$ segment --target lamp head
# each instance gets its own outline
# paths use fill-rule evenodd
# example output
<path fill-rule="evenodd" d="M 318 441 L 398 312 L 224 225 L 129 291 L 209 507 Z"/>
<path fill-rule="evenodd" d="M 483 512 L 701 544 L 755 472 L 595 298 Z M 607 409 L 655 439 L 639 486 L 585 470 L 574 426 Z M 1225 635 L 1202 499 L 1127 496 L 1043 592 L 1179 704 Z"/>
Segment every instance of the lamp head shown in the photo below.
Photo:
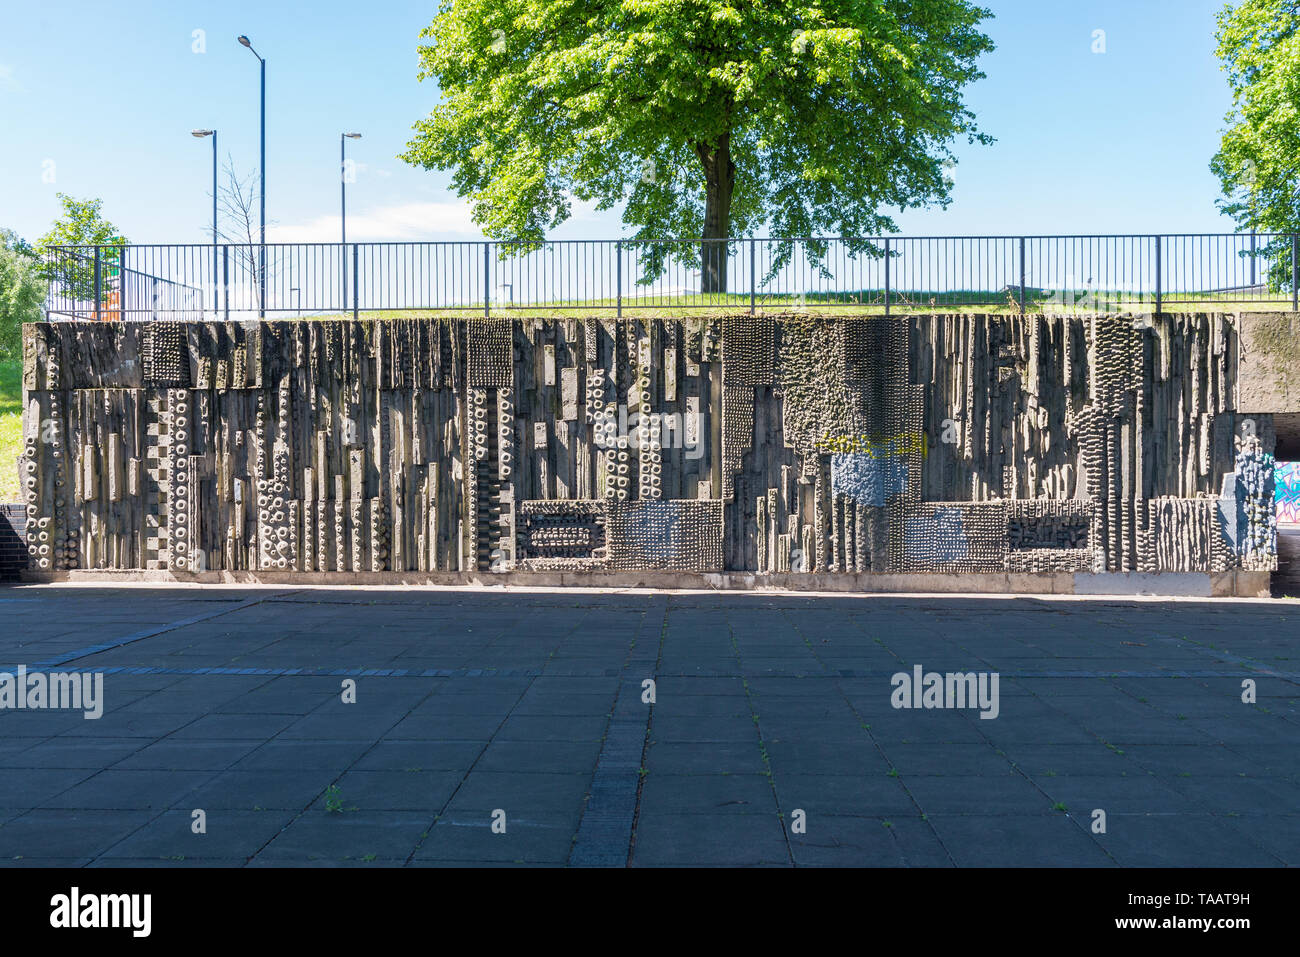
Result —
<path fill-rule="evenodd" d="M 248 37 L 244 35 L 240 35 L 237 39 L 239 43 L 251 49 L 251 43 Z"/>
<path fill-rule="evenodd" d="M 197 138 L 204 138 L 214 134 L 216 130 L 210 130 L 196 129 L 191 131 L 191 135 Z"/>
<path fill-rule="evenodd" d="M 349 132 L 341 134 L 345 137 L 353 139 L 360 139 L 362 134 L 355 132 Z"/>

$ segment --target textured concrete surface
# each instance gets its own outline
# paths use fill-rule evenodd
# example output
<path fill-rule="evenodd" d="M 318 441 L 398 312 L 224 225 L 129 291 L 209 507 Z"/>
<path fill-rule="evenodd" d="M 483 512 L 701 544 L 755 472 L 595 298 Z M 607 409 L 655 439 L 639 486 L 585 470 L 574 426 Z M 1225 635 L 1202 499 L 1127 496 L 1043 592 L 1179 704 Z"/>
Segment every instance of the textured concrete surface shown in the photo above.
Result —
<path fill-rule="evenodd" d="M 1295 374 L 1300 365 L 1300 313 L 1243 313 L 1239 319 L 1240 339 L 1238 362 L 1238 381 L 1237 408 L 1246 413 L 1300 413 L 1300 378 Z"/>
<path fill-rule="evenodd" d="M 102 672 L 104 716 L 87 721 L 78 710 L 0 709 L 0 864 L 409 866 L 446 864 L 991 866 L 1300 865 L 1299 607 L 1290 601 L 837 596 L 693 593 L 46 585 L 0 588 L 0 670 Z M 977 709 L 895 709 L 893 675 L 924 671 L 998 674 L 998 717 L 984 720 Z M 356 703 L 341 701 L 345 681 L 355 681 Z M 1242 702 L 1244 680 L 1255 682 L 1255 703 Z"/>

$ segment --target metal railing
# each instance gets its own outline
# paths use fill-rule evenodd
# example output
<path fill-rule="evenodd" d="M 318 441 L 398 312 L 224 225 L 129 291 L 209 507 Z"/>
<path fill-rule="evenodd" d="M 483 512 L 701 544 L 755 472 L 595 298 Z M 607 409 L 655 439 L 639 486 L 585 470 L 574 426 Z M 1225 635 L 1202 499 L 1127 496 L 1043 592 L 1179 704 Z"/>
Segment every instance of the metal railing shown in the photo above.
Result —
<path fill-rule="evenodd" d="M 125 265 L 136 246 L 99 246 L 95 247 L 52 247 L 46 251 L 42 265 L 48 284 L 46 314 L 72 319 L 99 319 L 184 318 L 202 315 L 201 289 L 178 279 L 162 277 Z"/>
<path fill-rule="evenodd" d="M 1016 311 L 1162 311 L 1171 306 L 1228 309 L 1269 304 L 1296 309 L 1300 275 L 1300 235 L 1232 233 L 1220 234 L 822 238 L 698 240 L 565 240 L 531 244 L 490 242 L 222 245 L 152 245 L 57 247 L 46 250 L 47 315 L 53 318 L 220 319 L 340 314 L 465 311 L 477 314 L 586 309 L 633 314 L 641 310 L 816 308 L 835 311 L 877 313 L 971 307 Z"/>

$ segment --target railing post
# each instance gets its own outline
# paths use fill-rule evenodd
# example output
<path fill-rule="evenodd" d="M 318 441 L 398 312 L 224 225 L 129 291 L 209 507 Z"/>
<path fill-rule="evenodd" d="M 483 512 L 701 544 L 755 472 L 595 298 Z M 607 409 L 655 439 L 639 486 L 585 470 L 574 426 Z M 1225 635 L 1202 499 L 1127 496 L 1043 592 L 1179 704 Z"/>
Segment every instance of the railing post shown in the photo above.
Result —
<path fill-rule="evenodd" d="M 1155 238 L 1155 315 L 1159 316 L 1162 312 L 1162 237 L 1158 235 Z"/>
<path fill-rule="evenodd" d="M 483 262 L 484 268 L 484 317 L 490 316 L 490 283 L 491 279 L 490 260 L 490 242 L 484 242 L 483 248 L 484 258 Z"/>
<path fill-rule="evenodd" d="M 46 296 L 41 308 L 46 322 L 51 321 L 50 317 L 55 303 L 56 273 L 51 263 L 57 256 L 57 251 L 48 249 L 41 254 L 41 260 L 44 270 L 46 289 Z"/>
<path fill-rule="evenodd" d="M 1300 311 L 1300 234 L 1292 234 L 1291 242 L 1292 311 Z"/>
<path fill-rule="evenodd" d="M 1025 260 L 1026 244 L 1026 240 L 1023 236 L 1019 238 L 1019 308 L 1022 315 L 1025 313 L 1026 301 L 1026 265 Z"/>
<path fill-rule="evenodd" d="M 890 311 L 890 241 L 887 237 L 884 241 L 884 315 L 889 317 Z"/>
<path fill-rule="evenodd" d="M 622 294 L 622 275 L 623 271 L 622 256 L 622 245 L 621 240 L 616 242 L 616 296 L 617 302 L 616 313 L 617 317 L 621 318 L 623 313 Z"/>
<path fill-rule="evenodd" d="M 95 318 L 97 321 L 101 319 L 102 311 L 102 256 L 101 247 L 97 245 L 95 251 L 93 273 L 93 277 L 95 304 Z"/>
<path fill-rule="evenodd" d="M 225 321 L 229 321 L 229 246 L 225 244 L 222 248 L 222 290 L 223 312 Z"/>
<path fill-rule="evenodd" d="M 352 268 L 353 318 L 355 322 L 358 318 L 359 304 L 359 250 L 358 245 L 354 243 L 352 249 Z"/>
<path fill-rule="evenodd" d="M 750 293 L 750 315 L 756 314 L 756 238 L 750 238 L 750 245 L 751 252 L 750 259 L 750 270 L 751 274 Z"/>

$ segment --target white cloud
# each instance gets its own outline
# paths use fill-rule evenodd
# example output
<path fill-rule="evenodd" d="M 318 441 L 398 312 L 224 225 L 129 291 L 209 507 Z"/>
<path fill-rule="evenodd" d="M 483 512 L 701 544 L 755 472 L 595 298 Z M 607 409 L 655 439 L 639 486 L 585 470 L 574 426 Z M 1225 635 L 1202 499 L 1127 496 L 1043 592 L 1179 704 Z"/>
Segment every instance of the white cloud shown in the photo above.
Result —
<path fill-rule="evenodd" d="M 482 231 L 472 220 L 469 203 L 438 201 L 418 201 L 353 211 L 350 207 L 347 218 L 347 237 L 350 242 L 367 242 L 441 240 L 478 240 L 484 238 Z M 329 213 L 301 223 L 268 224 L 268 241 L 278 243 L 338 243 L 340 236 L 340 215 Z M 596 210 L 594 203 L 583 202 L 570 195 L 571 216 L 564 226 L 581 230 L 604 225 L 613 214 Z M 591 238 L 584 233 L 582 238 Z"/>
<path fill-rule="evenodd" d="M 354 161 L 354 168 L 358 179 L 368 175 L 372 175 L 382 178 L 390 178 L 393 173 L 389 170 L 381 167 L 377 167 L 361 161 Z"/>
<path fill-rule="evenodd" d="M 348 241 L 368 242 L 430 240 L 448 237 L 472 239 L 482 237 L 481 230 L 472 221 L 468 204 L 437 202 L 418 202 L 374 208 L 347 214 Z M 300 224 L 268 226 L 268 241 L 282 243 L 338 242 L 340 235 L 341 224 L 339 215 L 324 215 Z"/>
<path fill-rule="evenodd" d="M 603 215 L 598 209 L 595 201 L 587 201 L 581 200 L 569 193 L 568 198 L 571 204 L 569 222 L 582 222 L 596 219 Z"/>

